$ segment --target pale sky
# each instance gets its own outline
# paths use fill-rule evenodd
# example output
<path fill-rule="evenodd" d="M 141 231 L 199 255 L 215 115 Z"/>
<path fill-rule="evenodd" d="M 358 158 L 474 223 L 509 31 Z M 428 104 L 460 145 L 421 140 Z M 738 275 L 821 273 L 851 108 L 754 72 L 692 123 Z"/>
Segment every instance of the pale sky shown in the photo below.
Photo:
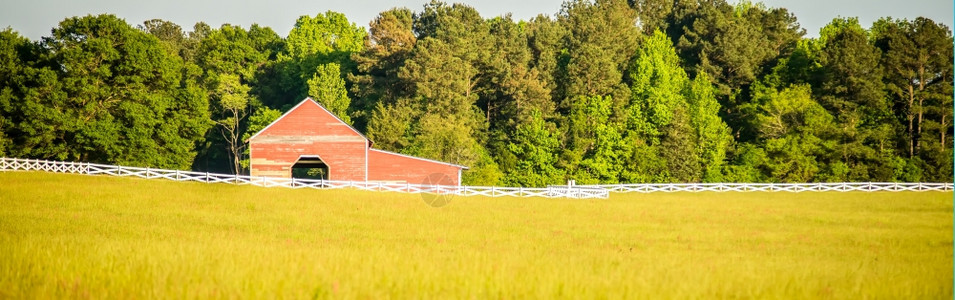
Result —
<path fill-rule="evenodd" d="M 76 0 L 3 0 L 0 4 L 0 28 L 11 27 L 22 35 L 34 40 L 50 35 L 50 30 L 66 17 L 106 13 L 115 14 L 135 26 L 146 20 L 157 18 L 175 22 L 188 31 L 197 21 L 203 21 L 216 28 L 225 22 L 247 28 L 254 23 L 270 27 L 282 36 L 286 36 L 300 15 L 314 15 L 330 10 L 344 13 L 350 21 L 367 28 L 368 24 L 379 12 L 395 7 L 406 7 L 418 12 L 428 0 L 375 0 L 329 1 L 283 0 L 261 1 L 237 0 L 231 1 L 211 0 Z M 919 16 L 924 16 L 951 27 L 953 22 L 953 0 L 764 0 L 768 7 L 785 7 L 795 13 L 800 23 L 810 37 L 818 36 L 819 29 L 834 18 L 840 16 L 857 16 L 863 26 L 868 27 L 876 20 L 885 16 L 913 19 Z M 511 12 L 514 18 L 527 20 L 539 14 L 555 15 L 559 10 L 563 0 L 503 0 L 477 1 L 459 0 L 475 8 L 487 19 Z M 738 0 L 727 0 L 734 4 Z"/>

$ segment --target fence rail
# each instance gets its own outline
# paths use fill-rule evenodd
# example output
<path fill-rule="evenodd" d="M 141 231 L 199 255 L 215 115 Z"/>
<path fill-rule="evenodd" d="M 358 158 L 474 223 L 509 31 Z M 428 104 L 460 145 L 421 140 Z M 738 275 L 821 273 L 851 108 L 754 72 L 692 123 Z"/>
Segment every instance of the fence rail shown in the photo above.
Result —
<path fill-rule="evenodd" d="M 888 191 L 892 192 L 909 191 L 953 191 L 953 183 L 921 183 L 885 182 L 845 182 L 841 183 L 706 183 L 684 184 L 627 184 L 605 185 L 576 185 L 582 187 L 603 189 L 612 192 L 622 193 L 635 192 L 642 193 L 665 192 L 799 192 L 825 192 L 830 191 L 841 192 L 860 191 L 865 192 Z"/>
<path fill-rule="evenodd" d="M 609 197 L 609 191 L 605 189 L 579 186 L 555 186 L 544 188 L 465 186 L 430 185 L 366 181 L 345 181 L 268 177 L 198 172 L 121 166 L 87 163 L 12 158 L 0 158 L 0 171 L 22 170 L 95 175 L 104 175 L 153 179 L 164 179 L 178 181 L 190 181 L 210 183 L 222 183 L 268 187 L 331 189 L 350 188 L 359 190 L 416 193 L 447 194 L 464 196 L 515 197 L 534 197 L 588 199 L 593 198 L 605 199 Z"/>
<path fill-rule="evenodd" d="M 0 171 L 11 170 L 28 170 L 96 175 L 128 176 L 152 179 L 165 179 L 179 181 L 192 181 L 210 183 L 246 184 L 267 187 L 330 189 L 349 188 L 361 190 L 413 193 L 452 194 L 450 195 L 499 197 L 503 196 L 588 199 L 592 198 L 607 199 L 610 193 L 698 192 L 841 192 L 860 191 L 864 192 L 937 191 L 945 192 L 953 190 L 953 183 L 856 182 L 838 183 L 703 183 L 681 184 L 630 184 L 551 186 L 544 188 L 428 185 L 366 181 L 343 181 L 266 177 L 131 167 L 86 163 L 10 158 L 0 158 Z"/>

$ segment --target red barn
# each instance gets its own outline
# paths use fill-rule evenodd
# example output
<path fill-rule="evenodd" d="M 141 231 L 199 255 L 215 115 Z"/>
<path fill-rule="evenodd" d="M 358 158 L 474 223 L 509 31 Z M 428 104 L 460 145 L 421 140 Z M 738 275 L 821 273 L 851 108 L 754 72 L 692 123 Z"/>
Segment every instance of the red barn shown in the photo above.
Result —
<path fill-rule="evenodd" d="M 429 182 L 433 184 L 452 185 L 459 185 L 461 181 L 461 172 L 464 166 L 395 153 L 371 148 L 372 143 L 369 139 L 334 115 L 321 105 L 310 98 L 307 98 L 262 130 L 247 140 L 250 145 L 250 175 L 254 176 L 323 178 L 328 180 L 404 182 L 415 184 Z"/>

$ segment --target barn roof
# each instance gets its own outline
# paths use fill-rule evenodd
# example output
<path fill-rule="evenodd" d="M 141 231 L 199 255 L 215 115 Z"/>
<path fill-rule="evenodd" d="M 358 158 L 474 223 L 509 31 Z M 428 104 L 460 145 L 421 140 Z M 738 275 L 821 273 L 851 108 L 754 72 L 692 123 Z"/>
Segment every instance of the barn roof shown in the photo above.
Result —
<path fill-rule="evenodd" d="M 334 118 L 341 123 L 347 126 L 349 129 L 363 138 L 368 142 L 368 145 L 370 148 L 373 142 L 360 132 L 353 127 L 342 120 L 319 103 L 309 97 L 307 97 L 298 104 L 285 113 L 277 119 L 251 137 L 245 140 L 245 142 L 249 142 L 268 129 L 282 120 L 286 116 L 304 104 L 310 102 L 316 105 Z"/>
<path fill-rule="evenodd" d="M 429 159 L 408 155 L 398 153 L 379 149 L 370 148 L 369 150 L 403 157 L 407 158 L 420 160 L 435 163 L 447 165 L 464 169 L 469 169 L 469 167 L 440 161 Z"/>

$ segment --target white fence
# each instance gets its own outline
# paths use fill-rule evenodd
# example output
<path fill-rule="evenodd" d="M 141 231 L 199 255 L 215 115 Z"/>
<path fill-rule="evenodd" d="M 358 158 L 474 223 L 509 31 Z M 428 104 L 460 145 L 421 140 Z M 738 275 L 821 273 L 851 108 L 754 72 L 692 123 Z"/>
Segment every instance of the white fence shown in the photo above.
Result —
<path fill-rule="evenodd" d="M 582 199 L 595 198 L 606 199 L 610 195 L 607 189 L 574 186 L 572 187 L 562 186 L 542 188 L 428 185 L 379 182 L 319 180 L 222 174 L 119 166 L 98 164 L 11 158 L 0 158 L 0 171 L 19 170 L 96 175 L 127 176 L 151 179 L 165 179 L 179 181 L 192 181 L 210 183 L 246 184 L 267 187 L 303 188 L 326 189 L 349 188 L 371 191 L 383 191 L 413 193 L 424 193 L 469 196 L 479 196 L 500 197 L 504 196 L 521 197 L 569 198 Z"/>
<path fill-rule="evenodd" d="M 574 187 L 583 187 L 603 189 L 612 192 L 624 193 L 633 192 L 645 193 L 662 192 L 825 192 L 829 191 L 842 192 L 859 191 L 866 192 L 887 191 L 891 192 L 910 191 L 953 191 L 953 183 L 913 183 L 891 182 L 848 182 L 844 183 L 705 183 L 683 184 L 627 184 L 605 185 L 578 185 Z"/>
<path fill-rule="evenodd" d="M 594 198 L 607 199 L 610 192 L 624 193 L 633 192 L 643 193 L 664 192 L 843 192 L 858 191 L 866 192 L 887 191 L 891 192 L 906 191 L 953 191 L 953 183 L 907 183 L 885 182 L 819 183 L 705 183 L 683 184 L 629 184 L 554 186 L 542 188 L 425 185 L 378 182 L 320 180 L 250 176 L 117 166 L 98 164 L 11 158 L 0 158 L 0 171 L 9 170 L 29 170 L 96 175 L 129 176 L 152 179 L 165 179 L 179 181 L 191 181 L 213 183 L 247 184 L 266 187 L 305 188 L 327 189 L 346 188 L 373 191 L 444 194 L 467 196 L 477 195 L 495 197 L 507 196 L 520 197 L 570 198 L 583 199 Z"/>

